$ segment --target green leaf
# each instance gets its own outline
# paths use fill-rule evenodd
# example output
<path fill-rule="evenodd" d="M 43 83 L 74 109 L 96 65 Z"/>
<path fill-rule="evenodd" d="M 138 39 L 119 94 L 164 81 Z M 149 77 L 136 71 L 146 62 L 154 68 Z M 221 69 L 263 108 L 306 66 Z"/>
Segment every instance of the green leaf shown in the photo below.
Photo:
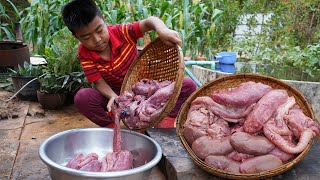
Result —
<path fill-rule="evenodd" d="M 14 39 L 14 37 L 12 33 L 5 27 L 0 27 L 0 29 L 2 29 L 5 33 L 7 37 L 10 41 L 13 41 Z"/>
<path fill-rule="evenodd" d="M 18 18 L 22 18 L 20 16 L 20 14 L 18 10 L 14 4 L 9 0 L 7 0 L 7 3 L 8 1 L 14 10 L 15 14 Z"/>
<path fill-rule="evenodd" d="M 161 9 L 161 11 L 159 16 L 160 18 L 163 17 L 164 13 L 165 13 L 169 6 L 169 2 L 165 1 L 166 2 L 163 2 L 160 9 Z"/>

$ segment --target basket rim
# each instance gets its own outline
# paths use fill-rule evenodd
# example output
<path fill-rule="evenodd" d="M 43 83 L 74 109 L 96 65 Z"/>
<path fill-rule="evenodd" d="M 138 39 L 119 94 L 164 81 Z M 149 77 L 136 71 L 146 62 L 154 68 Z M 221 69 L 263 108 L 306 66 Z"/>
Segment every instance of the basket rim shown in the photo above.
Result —
<path fill-rule="evenodd" d="M 224 171 L 211 166 L 206 163 L 195 155 L 192 149 L 189 145 L 184 137 L 183 133 L 184 127 L 183 128 L 184 123 L 181 123 L 182 119 L 182 113 L 179 113 L 176 120 L 176 133 L 184 148 L 187 152 L 193 161 L 202 169 L 214 175 L 225 178 L 234 179 L 241 179 L 245 178 L 252 179 L 257 179 L 275 176 L 287 171 L 293 167 L 305 157 L 310 149 L 314 140 L 314 138 L 310 141 L 304 151 L 298 155 L 288 162 L 271 170 L 258 173 L 247 174 L 233 173 Z M 303 100 L 303 104 L 306 108 L 310 114 L 309 117 L 316 121 L 314 115 L 312 108 L 303 94 L 294 87 L 286 82 L 280 80 L 273 77 L 268 76 L 259 74 L 249 73 L 240 73 L 238 74 L 230 75 L 212 80 L 208 82 L 194 92 L 189 97 L 183 105 L 180 110 L 180 112 L 188 112 L 192 101 L 197 97 L 199 97 L 200 93 L 214 84 L 218 84 L 222 82 L 239 78 L 251 80 L 256 79 L 258 83 L 260 79 L 273 81 L 287 88 L 285 89 L 292 92 L 297 95 Z"/>
<path fill-rule="evenodd" d="M 175 104 L 177 100 L 181 90 L 183 78 L 184 78 L 184 69 L 185 65 L 183 59 L 183 54 L 182 50 L 180 46 L 176 44 L 175 46 L 169 47 L 171 48 L 175 48 L 178 53 L 178 59 L 179 61 L 178 68 L 175 81 L 174 90 L 171 96 L 172 96 L 166 104 L 160 116 L 149 124 L 147 126 L 141 127 L 130 128 L 129 126 L 124 119 L 121 119 L 123 123 L 128 129 L 135 130 L 146 130 L 155 126 L 165 117 L 166 117 L 168 113 L 172 110 L 173 106 L 172 104 Z M 120 95 L 124 94 L 125 90 L 126 83 L 130 77 L 131 72 L 139 61 L 142 56 L 152 48 L 158 44 L 156 43 L 163 43 L 159 37 L 157 37 L 152 41 L 145 47 L 142 50 L 134 60 L 129 67 L 128 71 L 126 74 L 121 87 Z"/>

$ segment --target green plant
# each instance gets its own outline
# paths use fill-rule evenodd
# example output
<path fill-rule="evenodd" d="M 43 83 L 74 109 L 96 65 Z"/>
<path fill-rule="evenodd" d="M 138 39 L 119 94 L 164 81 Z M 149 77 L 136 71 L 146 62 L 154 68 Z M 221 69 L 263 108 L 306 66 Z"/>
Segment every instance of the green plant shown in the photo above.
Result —
<path fill-rule="evenodd" d="M 77 48 L 78 50 L 78 40 L 75 38 L 73 36 L 66 26 L 58 32 L 52 37 L 53 44 L 46 48 L 46 53 L 47 65 L 45 68 L 44 72 L 50 75 L 48 78 L 58 77 L 59 81 L 56 81 L 57 85 L 50 83 L 44 82 L 47 90 L 50 89 L 49 86 L 53 86 L 52 89 L 60 88 L 60 91 L 64 91 L 72 94 L 76 91 L 81 87 L 87 87 L 89 86 L 85 77 L 78 59 Z M 41 85 L 42 87 L 42 83 L 40 81 Z"/>
<path fill-rule="evenodd" d="M 62 86 L 67 92 L 74 95 L 80 88 L 85 87 L 90 87 L 90 84 L 88 82 L 86 77 L 85 77 L 83 72 L 72 72 L 67 75 L 63 76 L 64 80 Z"/>
<path fill-rule="evenodd" d="M 34 76 L 36 77 L 41 75 L 42 73 L 42 68 L 39 66 L 35 66 L 25 61 L 23 66 L 21 67 L 19 64 L 18 66 L 15 70 L 10 68 L 9 69 L 13 74 L 15 76 L 31 77 Z"/>
<path fill-rule="evenodd" d="M 23 12 L 27 12 L 27 15 L 21 19 L 22 29 L 24 33 L 24 39 L 32 45 L 33 51 L 40 55 L 44 55 L 45 51 L 45 47 L 52 44 L 51 38 L 56 32 L 64 27 L 61 15 L 61 9 L 64 4 L 68 2 L 68 0 L 32 0 L 30 7 L 27 7 Z"/>
<path fill-rule="evenodd" d="M 52 44 L 48 47 L 46 49 L 45 54 L 47 62 L 47 68 L 51 70 L 54 73 L 60 76 L 62 76 L 68 74 L 72 72 L 77 72 L 82 71 L 82 69 L 80 63 L 78 59 L 78 46 L 79 42 L 78 41 L 72 34 L 68 29 L 69 28 L 65 27 L 60 30 L 56 32 L 56 33 L 52 38 Z"/>
<path fill-rule="evenodd" d="M 10 4 L 11 8 L 12 8 L 14 13 L 13 12 L 14 17 L 10 17 L 4 4 L 0 3 L 0 40 L 2 40 L 6 38 L 7 40 L 14 41 L 15 37 L 14 32 L 13 34 L 14 27 L 14 23 L 15 23 L 13 19 L 15 17 L 19 19 L 20 19 L 20 15 L 19 12 L 16 7 L 10 0 L 6 0 L 6 2 Z"/>
<path fill-rule="evenodd" d="M 57 94 L 63 93 L 65 92 L 65 88 L 63 86 L 64 78 L 62 77 L 60 77 L 54 74 L 46 73 L 45 75 L 37 79 L 40 83 L 40 91 L 43 92 L 50 94 Z"/>

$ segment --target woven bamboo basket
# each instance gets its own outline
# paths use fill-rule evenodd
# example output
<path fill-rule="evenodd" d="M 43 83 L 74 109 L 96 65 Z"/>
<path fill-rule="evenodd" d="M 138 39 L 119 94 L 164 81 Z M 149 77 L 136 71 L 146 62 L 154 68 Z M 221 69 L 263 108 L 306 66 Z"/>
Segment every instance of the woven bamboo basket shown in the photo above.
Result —
<path fill-rule="evenodd" d="M 202 160 L 196 156 L 187 142 L 183 135 L 184 126 L 191 103 L 195 99 L 200 96 L 205 96 L 210 94 L 216 90 L 230 88 L 238 86 L 241 83 L 249 81 L 260 82 L 268 85 L 274 88 L 283 89 L 287 91 L 290 96 L 294 96 L 297 103 L 306 115 L 313 119 L 314 119 L 314 115 L 312 109 L 303 94 L 298 91 L 297 89 L 286 83 L 278 79 L 262 75 L 246 73 L 244 74 L 240 74 L 232 75 L 217 79 L 209 82 L 200 88 L 195 91 L 187 100 L 183 105 L 177 118 L 176 127 L 176 131 L 178 136 L 184 147 L 195 163 L 204 170 L 214 175 L 225 178 L 232 179 L 257 179 L 269 177 L 273 176 L 278 175 L 290 169 L 300 161 L 303 159 L 310 149 L 313 142 L 313 140 L 309 142 L 305 150 L 295 157 L 290 161 L 274 169 L 268 171 L 252 174 L 236 174 L 228 172 L 212 167 L 207 164 Z"/>
<path fill-rule="evenodd" d="M 174 91 L 171 98 L 169 100 L 160 116 L 152 122 L 147 126 L 139 128 L 133 128 L 133 130 L 144 130 L 157 125 L 174 107 L 180 93 L 184 76 L 184 65 L 183 56 L 181 48 L 177 45 L 172 47 L 165 44 L 159 39 L 161 38 L 157 38 L 147 45 L 139 54 L 131 65 L 125 77 L 122 85 L 120 94 L 122 94 L 126 91 L 131 90 L 132 86 L 139 81 L 143 79 L 149 79 L 158 80 L 159 82 L 167 80 L 175 81 Z M 124 124 L 127 128 L 130 128 L 126 122 L 122 120 Z"/>

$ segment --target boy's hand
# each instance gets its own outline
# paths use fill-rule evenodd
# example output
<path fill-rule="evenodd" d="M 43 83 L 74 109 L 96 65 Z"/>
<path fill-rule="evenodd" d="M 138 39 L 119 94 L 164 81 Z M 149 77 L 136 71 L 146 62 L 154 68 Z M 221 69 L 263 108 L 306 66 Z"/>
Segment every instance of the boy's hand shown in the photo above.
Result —
<path fill-rule="evenodd" d="M 114 102 L 117 97 L 116 96 L 112 96 L 109 100 L 107 104 L 107 111 L 110 112 L 111 112 L 114 104 Z"/>
<path fill-rule="evenodd" d="M 182 41 L 178 32 L 175 31 L 167 28 L 163 28 L 162 30 L 157 31 L 158 34 L 160 39 L 166 44 L 170 46 L 175 46 L 173 45 L 178 44 L 181 48 L 182 46 Z"/>

